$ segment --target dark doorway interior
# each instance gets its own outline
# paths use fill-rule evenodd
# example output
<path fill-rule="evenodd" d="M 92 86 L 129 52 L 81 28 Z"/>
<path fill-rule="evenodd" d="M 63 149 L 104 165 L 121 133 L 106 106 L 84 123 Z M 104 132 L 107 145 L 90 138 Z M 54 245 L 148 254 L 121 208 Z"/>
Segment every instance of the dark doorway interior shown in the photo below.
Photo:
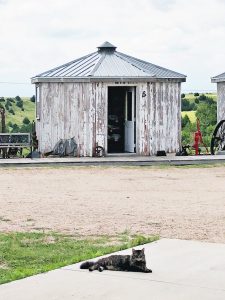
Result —
<path fill-rule="evenodd" d="M 108 90 L 108 153 L 120 153 L 124 152 L 124 135 L 125 129 L 124 131 L 125 113 L 125 103 L 126 87 L 109 87 Z"/>

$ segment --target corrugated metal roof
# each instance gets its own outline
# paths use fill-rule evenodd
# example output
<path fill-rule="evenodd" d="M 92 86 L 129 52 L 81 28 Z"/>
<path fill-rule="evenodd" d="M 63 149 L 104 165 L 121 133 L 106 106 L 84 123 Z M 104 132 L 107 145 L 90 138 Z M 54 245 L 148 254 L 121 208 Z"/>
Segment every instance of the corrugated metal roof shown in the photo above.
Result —
<path fill-rule="evenodd" d="M 214 82 L 221 82 L 225 81 L 225 72 L 223 73 L 218 75 L 211 78 L 211 81 Z"/>
<path fill-rule="evenodd" d="M 130 77 L 128 76 L 137 77 L 145 77 L 150 75 L 142 70 L 142 69 L 135 66 L 131 64 L 127 61 L 122 58 L 122 57 L 118 56 L 116 52 L 112 53 L 114 54 L 105 54 L 104 58 L 97 69 L 94 73 L 94 76 L 99 77 L 118 77 L 116 76 L 123 77 Z"/>
<path fill-rule="evenodd" d="M 172 78 L 185 80 L 186 76 L 182 74 L 161 67 L 125 54 L 116 51 L 116 47 L 108 42 L 106 42 L 98 47 L 98 51 L 85 56 L 58 67 L 42 73 L 32 78 L 32 79 L 51 78 L 74 78 L 78 79 L 93 78 L 119 78 L 123 77 L 132 78 L 163 78 L 167 79 Z"/>

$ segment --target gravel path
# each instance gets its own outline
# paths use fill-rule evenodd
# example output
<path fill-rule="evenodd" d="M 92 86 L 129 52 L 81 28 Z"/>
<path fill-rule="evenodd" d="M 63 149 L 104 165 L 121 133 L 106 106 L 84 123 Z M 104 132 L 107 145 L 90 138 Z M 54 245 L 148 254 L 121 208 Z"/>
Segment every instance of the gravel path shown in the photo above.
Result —
<path fill-rule="evenodd" d="M 127 230 L 132 233 L 157 234 L 162 237 L 200 240 L 225 243 L 225 167 L 197 168 L 149 168 L 93 167 L 91 168 L 47 168 L 25 169 L 0 169 L 0 231 L 37 231 L 50 230 L 60 232 L 85 235 L 108 234 L 112 235 Z"/>

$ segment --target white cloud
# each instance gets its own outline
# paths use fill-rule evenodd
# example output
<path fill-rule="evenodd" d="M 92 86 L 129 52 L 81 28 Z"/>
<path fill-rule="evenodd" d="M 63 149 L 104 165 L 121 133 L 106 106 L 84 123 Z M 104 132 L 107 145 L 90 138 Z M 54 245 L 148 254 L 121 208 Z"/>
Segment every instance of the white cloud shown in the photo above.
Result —
<path fill-rule="evenodd" d="M 0 81 L 29 82 L 30 77 L 48 69 L 72 60 L 95 50 L 97 46 L 107 40 L 118 46 L 118 50 L 188 75 L 188 82 L 184 85 L 184 89 L 215 89 L 215 85 L 210 83 L 210 77 L 225 71 L 225 17 L 225 1 L 221 0 L 116 0 L 85 0 L 81 1 L 75 0 L 54 1 L 50 0 L 12 0 L 4 1 L 0 0 L 0 18 L 1 22 L 0 33 L 1 38 L 0 57 Z M 30 95 L 34 90 L 28 85 L 6 85 L 0 84 L 0 95 Z"/>

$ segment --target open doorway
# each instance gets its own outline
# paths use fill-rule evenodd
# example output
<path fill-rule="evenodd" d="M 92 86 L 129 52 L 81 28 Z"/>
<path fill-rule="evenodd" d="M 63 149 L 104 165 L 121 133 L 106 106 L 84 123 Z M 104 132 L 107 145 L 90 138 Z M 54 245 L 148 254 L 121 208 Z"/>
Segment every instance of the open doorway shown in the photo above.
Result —
<path fill-rule="evenodd" d="M 135 148 L 136 140 L 136 91 L 135 87 L 109 87 L 108 90 L 108 153 L 136 153 L 136 146 Z"/>

